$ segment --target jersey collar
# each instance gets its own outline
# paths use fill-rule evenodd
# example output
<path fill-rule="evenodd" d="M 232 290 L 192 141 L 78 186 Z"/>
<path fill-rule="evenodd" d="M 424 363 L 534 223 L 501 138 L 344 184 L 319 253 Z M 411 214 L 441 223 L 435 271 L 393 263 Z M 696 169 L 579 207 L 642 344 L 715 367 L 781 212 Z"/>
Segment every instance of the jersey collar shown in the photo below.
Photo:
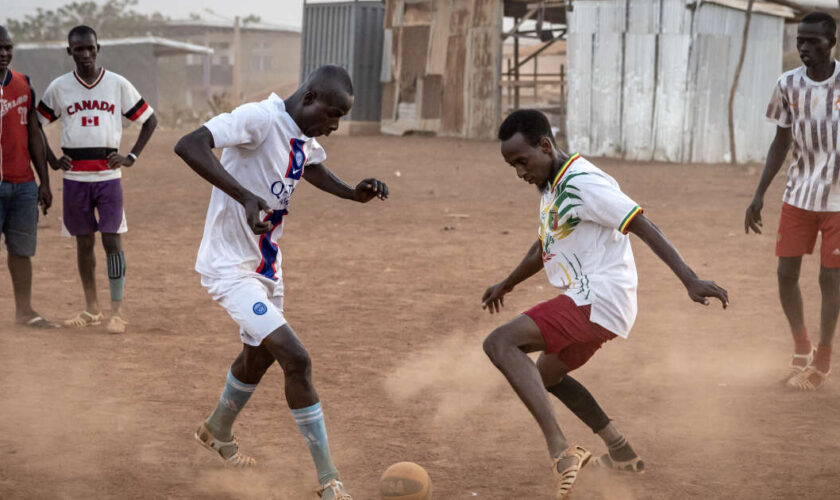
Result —
<path fill-rule="evenodd" d="M 3 87 L 8 86 L 11 82 L 12 76 L 12 72 L 11 68 L 8 68 L 6 77 L 2 84 Z"/>
<path fill-rule="evenodd" d="M 559 170 L 551 184 L 551 190 L 553 191 L 559 183 L 565 173 L 571 165 L 571 164 L 581 157 L 579 153 L 575 153 L 570 157 L 568 159 Z"/>
<path fill-rule="evenodd" d="M 77 73 L 74 69 L 73 74 L 77 81 L 87 89 L 91 89 L 95 87 L 102 79 L 105 73 L 105 68 L 101 66 L 99 75 L 95 81 L 91 84 L 87 84 Z"/>

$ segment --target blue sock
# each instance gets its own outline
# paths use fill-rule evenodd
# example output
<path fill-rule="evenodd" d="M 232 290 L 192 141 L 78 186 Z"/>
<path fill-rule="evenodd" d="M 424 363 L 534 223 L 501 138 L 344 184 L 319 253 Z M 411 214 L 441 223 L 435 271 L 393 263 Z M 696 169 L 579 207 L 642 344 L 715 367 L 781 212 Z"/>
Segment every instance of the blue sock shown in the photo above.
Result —
<path fill-rule="evenodd" d="M 311 406 L 300 409 L 292 409 L 291 411 L 296 423 L 307 442 L 317 470 L 319 483 L 322 485 L 332 479 L 338 479 L 338 472 L 331 459 L 323 414 L 320 402 Z"/>
<path fill-rule="evenodd" d="M 232 426 L 238 414 L 248 401 L 257 386 L 256 384 L 246 384 L 236 379 L 229 369 L 227 376 L 225 387 L 221 395 L 216 408 L 209 418 L 205 421 L 205 425 L 214 437 L 222 441 L 230 441 L 232 438 Z"/>

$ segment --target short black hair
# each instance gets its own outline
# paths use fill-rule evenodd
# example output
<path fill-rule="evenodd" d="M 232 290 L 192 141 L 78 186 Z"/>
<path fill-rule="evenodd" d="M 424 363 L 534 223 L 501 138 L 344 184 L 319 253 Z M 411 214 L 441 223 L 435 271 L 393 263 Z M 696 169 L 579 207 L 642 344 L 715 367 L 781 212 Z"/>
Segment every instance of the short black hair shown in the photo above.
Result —
<path fill-rule="evenodd" d="M 304 83 L 304 87 L 308 90 L 314 90 L 318 92 L 333 91 L 338 91 L 345 92 L 348 96 L 353 96 L 353 88 L 351 79 L 349 74 L 344 68 L 334 65 L 323 65 L 312 71 L 307 77 Z"/>
<path fill-rule="evenodd" d="M 542 137 L 547 137 L 554 144 L 556 144 L 549 121 L 545 114 L 535 109 L 520 109 L 511 113 L 502 123 L 499 128 L 498 138 L 504 142 L 512 137 L 517 133 L 521 133 L 528 143 L 532 146 L 536 146 Z"/>
<path fill-rule="evenodd" d="M 94 39 L 98 41 L 98 37 L 96 31 L 92 28 L 88 26 L 84 25 L 80 25 L 71 29 L 68 35 L 68 45 L 71 38 L 75 36 L 80 36 L 93 35 Z"/>
<path fill-rule="evenodd" d="M 818 11 L 814 11 L 802 17 L 801 23 L 810 24 L 820 24 L 833 36 L 835 36 L 837 28 L 836 22 L 832 16 L 824 12 Z"/>
<path fill-rule="evenodd" d="M 0 38 L 7 38 L 11 41 L 11 35 L 5 27 L 5 26 L 0 25 Z"/>

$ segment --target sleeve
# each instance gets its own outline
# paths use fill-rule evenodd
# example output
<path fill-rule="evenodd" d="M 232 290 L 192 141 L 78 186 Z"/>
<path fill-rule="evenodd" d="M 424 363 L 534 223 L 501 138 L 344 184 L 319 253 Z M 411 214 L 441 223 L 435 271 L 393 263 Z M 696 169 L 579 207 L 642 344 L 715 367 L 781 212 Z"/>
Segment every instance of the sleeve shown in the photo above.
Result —
<path fill-rule="evenodd" d="M 239 147 L 252 150 L 259 146 L 266 138 L 271 127 L 271 116 L 269 111 L 261 107 L 259 103 L 248 103 L 238 107 L 231 112 L 218 115 L 203 125 L 212 133 L 215 148 Z"/>
<path fill-rule="evenodd" d="M 775 87 L 766 111 L 765 118 L 783 128 L 790 128 L 792 125 L 792 114 L 790 104 L 782 86 L 783 81 L 780 77 Z"/>
<path fill-rule="evenodd" d="M 591 172 L 585 175 L 581 175 L 575 185 L 581 200 L 581 206 L 579 210 L 581 219 L 590 221 L 606 227 L 614 228 L 623 234 L 627 234 L 627 228 L 634 218 L 643 212 L 642 208 L 634 201 L 621 191 L 617 182 L 607 174 Z"/>
<path fill-rule="evenodd" d="M 42 125 L 45 125 L 53 122 L 61 116 L 59 107 L 57 101 L 55 82 L 53 82 L 47 88 L 37 106 L 38 118 Z"/>
<path fill-rule="evenodd" d="M 120 98 L 121 108 L 124 111 L 123 116 L 132 121 L 143 124 L 154 112 L 153 108 L 146 103 L 134 86 L 126 78 L 121 78 L 120 92 L 121 94 Z"/>
<path fill-rule="evenodd" d="M 326 153 L 324 149 L 317 140 L 313 138 L 310 142 L 310 147 L 305 164 L 306 165 L 323 163 L 327 157 Z"/>

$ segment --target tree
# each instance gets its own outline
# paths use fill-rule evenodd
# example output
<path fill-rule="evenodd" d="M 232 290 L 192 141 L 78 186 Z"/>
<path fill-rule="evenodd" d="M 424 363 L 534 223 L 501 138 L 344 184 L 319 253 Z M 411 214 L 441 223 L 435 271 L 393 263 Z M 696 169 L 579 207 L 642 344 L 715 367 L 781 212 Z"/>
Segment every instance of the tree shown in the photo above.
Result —
<path fill-rule="evenodd" d="M 142 14 L 132 9 L 138 4 L 138 0 L 107 0 L 103 5 L 92 1 L 73 2 L 52 10 L 38 8 L 35 15 L 25 15 L 23 20 L 7 19 L 5 26 L 12 34 L 17 42 L 34 41 L 63 40 L 67 33 L 75 26 L 82 24 L 90 26 L 96 30 L 100 38 L 117 38 L 141 35 L 158 32 L 169 18 L 157 12 L 150 15 Z"/>

